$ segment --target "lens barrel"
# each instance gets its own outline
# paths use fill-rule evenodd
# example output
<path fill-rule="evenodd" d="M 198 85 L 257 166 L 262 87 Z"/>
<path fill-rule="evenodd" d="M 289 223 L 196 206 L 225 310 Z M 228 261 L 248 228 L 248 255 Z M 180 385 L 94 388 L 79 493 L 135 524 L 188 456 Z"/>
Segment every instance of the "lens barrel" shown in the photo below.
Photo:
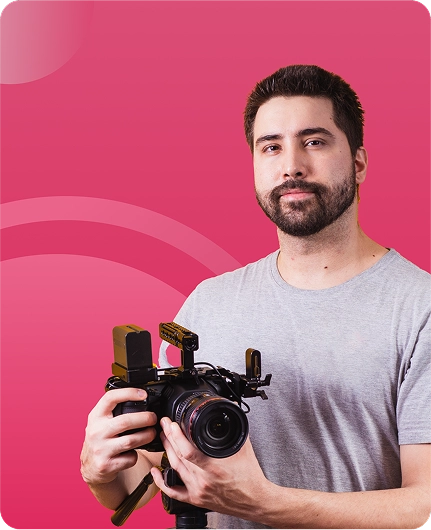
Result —
<path fill-rule="evenodd" d="M 176 414 L 176 421 L 181 427 L 187 438 L 197 446 L 206 455 L 216 458 L 224 458 L 232 455 L 239 451 L 248 436 L 248 422 L 243 410 L 231 401 L 209 392 L 195 392 L 187 397 L 179 404 Z"/>

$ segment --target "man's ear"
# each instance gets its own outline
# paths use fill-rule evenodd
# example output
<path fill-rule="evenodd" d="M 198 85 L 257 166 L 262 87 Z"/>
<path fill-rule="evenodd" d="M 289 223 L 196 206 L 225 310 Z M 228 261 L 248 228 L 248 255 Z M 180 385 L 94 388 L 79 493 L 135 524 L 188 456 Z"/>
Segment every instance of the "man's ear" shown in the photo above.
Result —
<path fill-rule="evenodd" d="M 357 151 L 355 156 L 354 165 L 355 163 L 356 183 L 360 184 L 364 182 L 366 175 L 368 163 L 368 156 L 367 152 L 364 147 L 360 147 Z"/>

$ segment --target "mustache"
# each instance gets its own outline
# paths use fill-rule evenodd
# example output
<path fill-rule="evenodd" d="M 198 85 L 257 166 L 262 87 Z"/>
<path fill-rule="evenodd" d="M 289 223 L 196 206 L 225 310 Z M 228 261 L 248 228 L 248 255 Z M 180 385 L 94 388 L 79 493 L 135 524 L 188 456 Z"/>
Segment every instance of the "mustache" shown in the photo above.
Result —
<path fill-rule="evenodd" d="M 297 180 L 291 179 L 277 186 L 271 191 L 270 196 L 273 200 L 278 200 L 286 191 L 293 190 L 298 190 L 315 193 L 316 195 L 320 195 L 326 188 L 326 187 L 320 184 L 309 182 L 302 180 Z"/>

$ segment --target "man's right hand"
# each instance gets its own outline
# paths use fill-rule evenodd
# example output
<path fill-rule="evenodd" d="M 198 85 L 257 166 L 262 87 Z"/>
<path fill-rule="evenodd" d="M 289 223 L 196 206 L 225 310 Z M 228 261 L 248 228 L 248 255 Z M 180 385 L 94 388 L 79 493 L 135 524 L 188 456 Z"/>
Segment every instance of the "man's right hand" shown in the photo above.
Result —
<path fill-rule="evenodd" d="M 125 388 L 107 391 L 88 416 L 85 438 L 81 454 L 81 473 L 84 480 L 88 485 L 95 486 L 111 482 L 116 479 L 120 471 L 133 467 L 139 458 L 135 449 L 150 442 L 155 438 L 156 432 L 154 426 L 158 420 L 155 413 L 149 411 L 124 414 L 114 417 L 112 412 L 116 405 L 121 402 L 146 400 L 147 395 L 144 390 L 135 388 Z M 121 433 L 135 428 L 143 428 L 143 430 L 132 434 L 117 436 Z"/>

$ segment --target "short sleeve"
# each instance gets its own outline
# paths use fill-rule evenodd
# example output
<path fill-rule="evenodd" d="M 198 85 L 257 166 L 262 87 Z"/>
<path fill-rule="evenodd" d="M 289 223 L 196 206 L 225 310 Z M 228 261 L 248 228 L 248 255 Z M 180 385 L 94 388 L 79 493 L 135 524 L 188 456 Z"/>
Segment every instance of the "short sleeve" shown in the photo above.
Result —
<path fill-rule="evenodd" d="M 417 335 L 414 349 L 411 356 L 409 365 L 399 390 L 397 405 L 397 419 L 399 444 L 410 444 L 431 443 L 431 323 L 429 313 Z"/>

